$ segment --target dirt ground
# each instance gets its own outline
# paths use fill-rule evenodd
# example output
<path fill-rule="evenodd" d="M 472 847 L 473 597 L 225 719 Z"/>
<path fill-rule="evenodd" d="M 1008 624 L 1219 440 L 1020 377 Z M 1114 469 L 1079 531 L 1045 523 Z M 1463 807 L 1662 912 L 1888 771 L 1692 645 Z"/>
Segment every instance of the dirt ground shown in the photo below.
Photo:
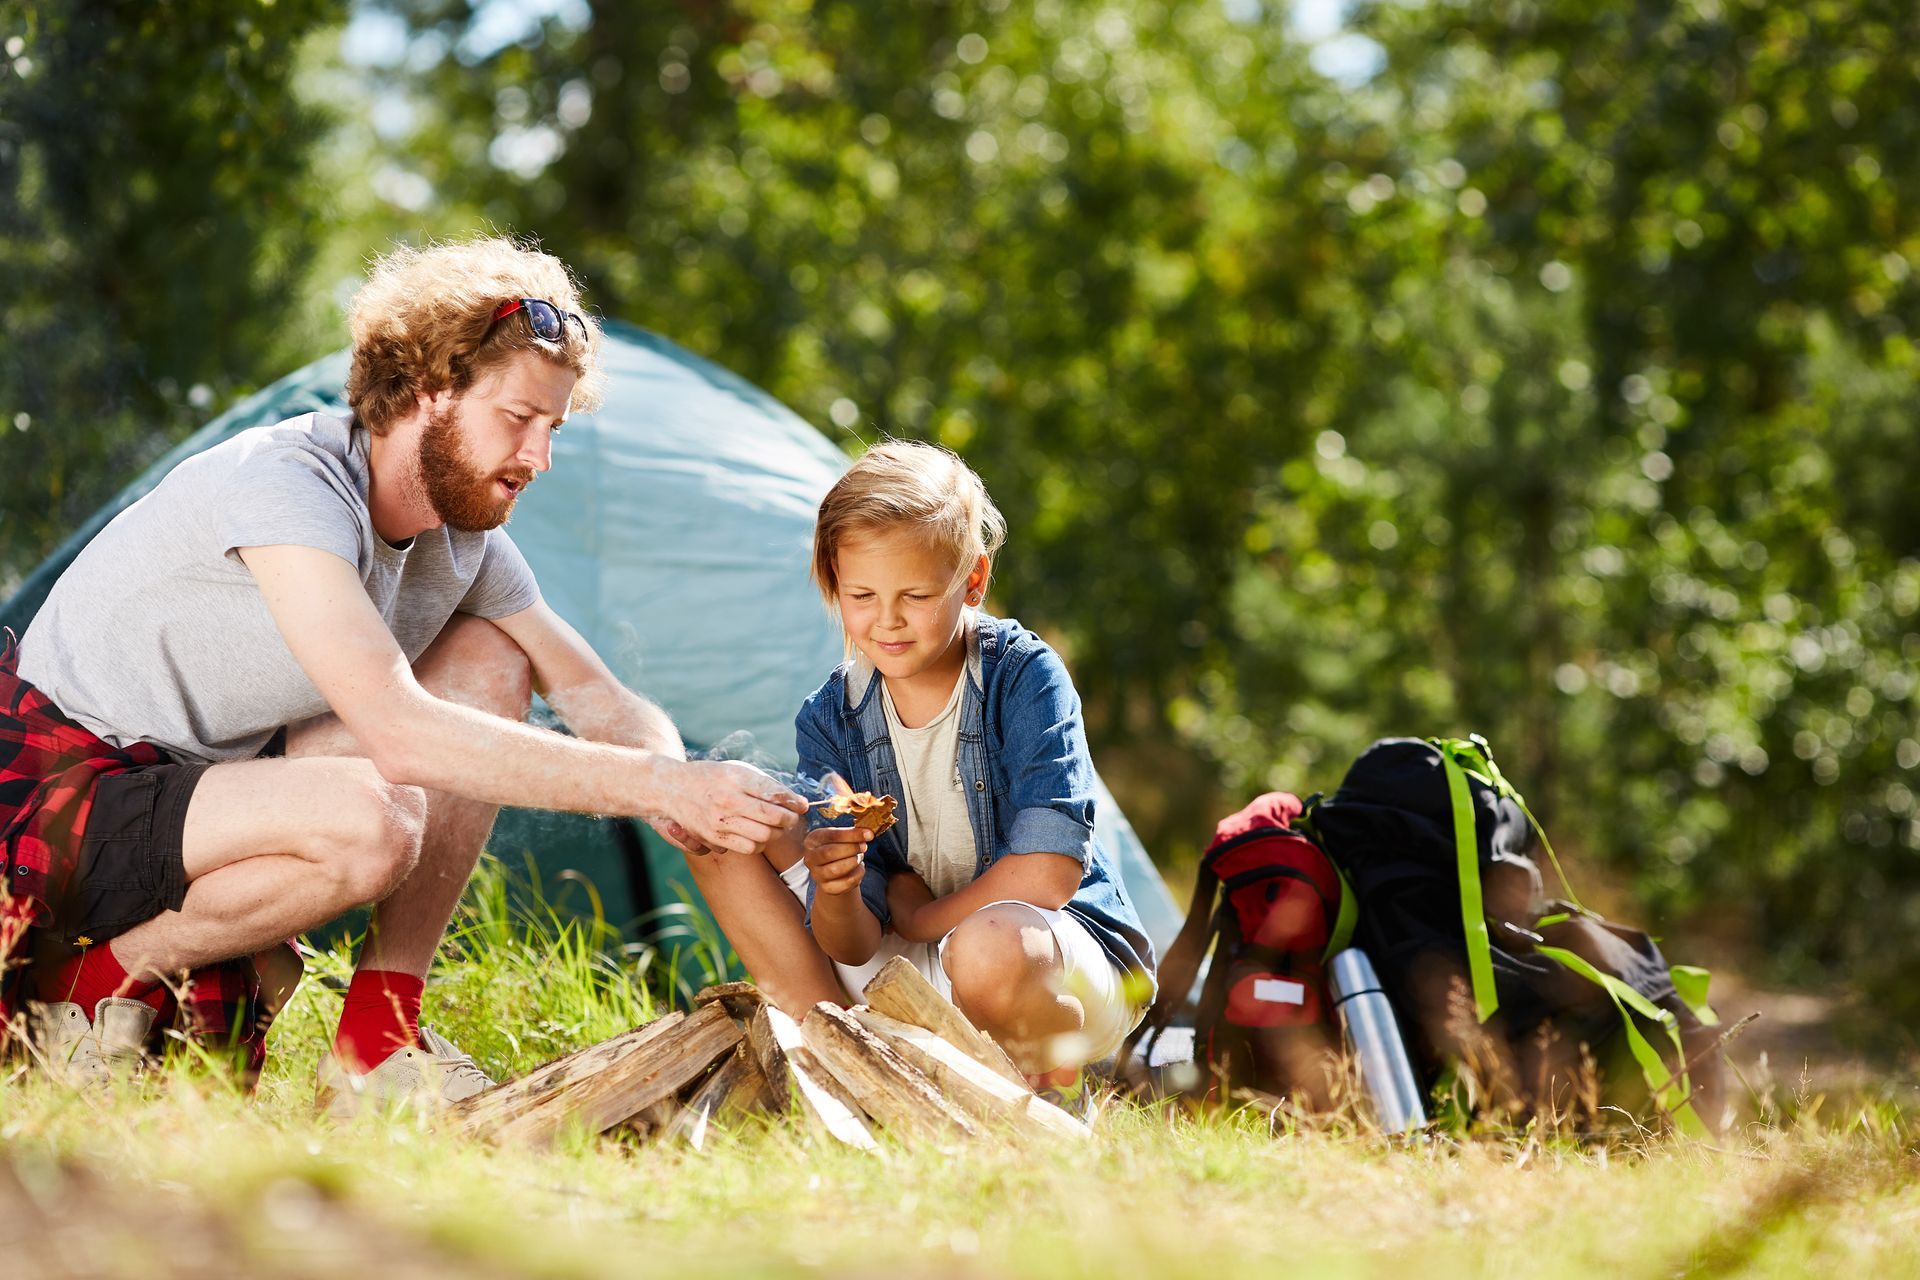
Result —
<path fill-rule="evenodd" d="M 1728 1047 L 1729 1062 L 1756 1091 L 1769 1085 L 1781 1096 L 1870 1092 L 1892 1084 L 1913 1096 L 1917 1063 L 1892 1049 L 1871 1053 L 1854 1045 L 1842 1029 L 1861 1017 L 1845 995 L 1770 989 L 1749 984 L 1736 972 L 1715 968 L 1711 1003 L 1728 1027 L 1753 1013 L 1760 1016 L 1740 1031 Z M 1733 1081 L 1734 1097 L 1745 1091 Z"/>

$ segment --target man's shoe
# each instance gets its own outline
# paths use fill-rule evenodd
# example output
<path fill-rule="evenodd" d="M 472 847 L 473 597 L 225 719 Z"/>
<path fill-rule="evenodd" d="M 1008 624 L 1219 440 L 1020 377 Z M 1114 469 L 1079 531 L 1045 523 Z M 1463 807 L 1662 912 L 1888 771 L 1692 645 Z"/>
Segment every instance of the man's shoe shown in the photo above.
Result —
<path fill-rule="evenodd" d="M 468 1098 L 492 1086 L 494 1081 L 478 1068 L 473 1059 L 441 1036 L 424 1026 L 418 1028 L 422 1046 L 399 1049 L 369 1072 L 349 1072 L 329 1051 L 318 1066 L 315 1107 L 331 1118 L 341 1120 L 351 1119 L 365 1109 L 396 1110 L 411 1106 L 435 1109 Z"/>
<path fill-rule="evenodd" d="M 98 1002 L 91 1024 L 77 1002 L 27 1002 L 29 1040 L 36 1058 L 53 1077 L 76 1088 L 91 1089 L 109 1086 L 117 1079 L 129 1079 L 144 1067 L 146 1045 L 157 1011 L 141 1001 L 109 997 Z"/>

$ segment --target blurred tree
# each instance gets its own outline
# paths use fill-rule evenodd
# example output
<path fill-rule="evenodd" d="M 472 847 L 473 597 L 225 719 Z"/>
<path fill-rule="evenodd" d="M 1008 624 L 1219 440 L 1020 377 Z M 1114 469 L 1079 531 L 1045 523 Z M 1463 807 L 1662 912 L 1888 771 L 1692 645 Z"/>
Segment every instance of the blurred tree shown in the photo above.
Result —
<path fill-rule="evenodd" d="M 334 10 L 320 0 L 290 0 L 240 7 L 217 0 L 175 0 L 168 4 L 23 4 L 0 2 L 0 279 L 4 279 L 5 342 L 0 349 L 0 587 L 27 569 L 140 467 L 243 387 L 254 385 L 287 357 L 287 297 L 322 223 L 315 192 L 304 185 L 307 154 L 320 118 L 290 94 L 287 69 L 296 43 Z"/>

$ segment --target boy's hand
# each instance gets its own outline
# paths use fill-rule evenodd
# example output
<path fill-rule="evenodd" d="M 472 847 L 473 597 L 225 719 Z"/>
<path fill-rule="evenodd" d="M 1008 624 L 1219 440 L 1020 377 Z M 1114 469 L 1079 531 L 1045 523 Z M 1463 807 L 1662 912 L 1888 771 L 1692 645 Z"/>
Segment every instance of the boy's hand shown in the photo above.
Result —
<path fill-rule="evenodd" d="M 894 874 L 888 881 L 888 902 L 893 931 L 908 942 L 932 942 L 938 940 L 916 927 L 916 918 L 922 909 L 934 902 L 934 896 L 922 877 L 911 871 Z"/>
<path fill-rule="evenodd" d="M 808 832 L 803 844 L 803 856 L 818 893 L 832 895 L 857 894 L 864 874 L 864 854 L 872 837 L 867 829 L 823 827 Z"/>

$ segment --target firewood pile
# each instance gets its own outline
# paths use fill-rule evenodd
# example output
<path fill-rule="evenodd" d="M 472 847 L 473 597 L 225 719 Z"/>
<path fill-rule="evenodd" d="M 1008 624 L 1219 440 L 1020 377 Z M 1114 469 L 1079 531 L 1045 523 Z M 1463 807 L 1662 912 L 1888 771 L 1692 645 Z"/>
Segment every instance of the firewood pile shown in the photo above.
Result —
<path fill-rule="evenodd" d="M 908 962 L 897 957 L 884 966 L 865 991 L 866 1003 L 847 1010 L 823 1003 L 798 1024 L 746 983 L 729 983 L 701 991 L 692 1014 L 675 1013 L 549 1063 L 455 1105 L 447 1112 L 450 1122 L 496 1142 L 544 1145 L 569 1128 L 601 1133 L 622 1129 L 643 1139 L 705 1148 L 715 1122 L 758 1112 L 778 1114 L 856 1149 L 875 1149 L 878 1129 L 911 1144 L 948 1144 L 990 1134 L 1049 1139 L 1086 1137 L 1087 1125 L 1031 1091 L 1001 1047 L 975 1027 Z"/>

